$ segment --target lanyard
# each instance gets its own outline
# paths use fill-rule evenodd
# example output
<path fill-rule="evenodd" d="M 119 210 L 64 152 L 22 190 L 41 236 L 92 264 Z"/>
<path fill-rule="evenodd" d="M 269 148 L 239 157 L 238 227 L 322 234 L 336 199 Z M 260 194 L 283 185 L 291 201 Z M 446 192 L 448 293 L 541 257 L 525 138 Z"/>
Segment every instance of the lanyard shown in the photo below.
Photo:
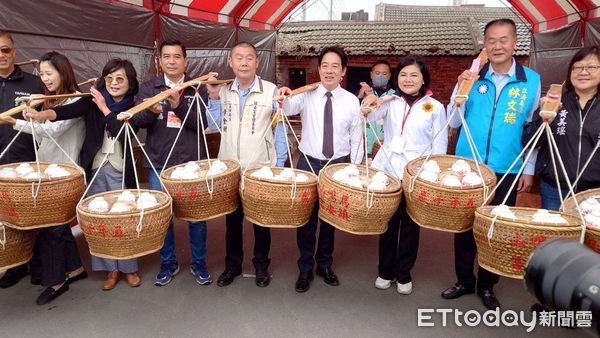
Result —
<path fill-rule="evenodd" d="M 408 118 L 411 113 L 412 109 L 417 103 L 421 99 L 417 99 L 412 103 L 414 104 L 410 105 L 408 111 L 404 114 L 401 127 L 401 133 L 399 134 L 403 135 L 406 122 Z"/>

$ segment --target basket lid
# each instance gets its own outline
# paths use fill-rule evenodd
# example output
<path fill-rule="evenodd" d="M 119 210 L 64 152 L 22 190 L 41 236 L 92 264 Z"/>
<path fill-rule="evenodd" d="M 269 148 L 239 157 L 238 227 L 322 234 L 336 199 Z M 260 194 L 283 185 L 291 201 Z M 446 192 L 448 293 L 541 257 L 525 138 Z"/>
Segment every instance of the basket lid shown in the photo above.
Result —
<path fill-rule="evenodd" d="M 476 164 L 474 160 L 469 158 L 452 155 L 431 155 L 428 160 L 435 160 L 438 164 L 442 173 L 447 172 L 457 160 L 463 160 L 468 163 L 473 172 L 477 173 Z M 496 183 L 496 175 L 490 167 L 482 163 L 479 163 L 485 185 L 488 186 Z M 410 176 L 415 176 L 426 159 L 426 156 L 422 156 L 407 163 L 406 170 Z M 425 180 L 417 176 L 417 180 L 424 182 L 432 186 L 438 186 L 446 189 L 465 190 L 480 188 L 484 185 L 482 184 L 471 186 L 451 187 Z"/>
<path fill-rule="evenodd" d="M 348 188 L 358 191 L 364 192 L 367 191 L 367 187 L 359 188 L 340 181 L 334 179 L 333 174 L 337 171 L 349 165 L 350 164 L 344 163 L 339 163 L 337 164 L 329 165 L 322 170 L 322 174 L 328 177 L 328 178 L 336 183 Z M 369 177 L 373 177 L 374 173 L 380 172 L 384 173 L 388 178 L 389 183 L 385 190 L 369 190 L 378 193 L 394 193 L 398 191 L 402 188 L 400 180 L 397 179 L 391 175 L 382 170 L 377 169 L 369 166 Z M 362 178 L 366 178 L 367 172 L 367 166 L 358 163 L 357 167 Z"/>
<path fill-rule="evenodd" d="M 121 212 L 98 212 L 90 210 L 88 206 L 91 200 L 98 197 L 102 197 L 111 205 L 117 201 L 118 197 L 123 191 L 128 190 L 137 198 L 139 197 L 137 189 L 127 189 L 123 190 L 113 190 L 92 195 L 85 198 L 78 207 L 83 209 L 87 213 L 101 215 L 116 215 L 139 214 L 142 210 L 136 208 L 132 210 Z M 148 208 L 144 208 L 145 211 L 156 209 L 162 207 L 166 204 L 170 203 L 171 197 L 163 191 L 144 189 L 140 189 L 140 193 L 148 192 L 153 194 L 157 200 L 157 204 Z"/>
<path fill-rule="evenodd" d="M 46 176 L 42 177 L 39 181 L 43 183 L 48 182 L 56 182 L 64 180 L 69 180 L 75 177 L 83 176 L 83 170 L 81 167 L 68 163 L 54 163 L 40 162 L 39 164 L 40 172 L 44 172 L 50 165 L 55 164 L 67 170 L 70 174 L 69 176 L 57 177 L 53 178 Z M 38 179 L 10 178 L 0 178 L 0 183 L 17 184 L 21 184 L 30 185 L 33 183 L 38 182 Z M 37 163 L 33 161 L 34 162 L 18 162 L 2 165 L 0 166 L 0 170 L 7 168 L 11 168 L 15 169 L 19 165 L 27 163 L 34 169 L 34 172 L 38 172 L 37 169 Z"/>
<path fill-rule="evenodd" d="M 284 181 L 276 179 L 265 178 L 261 177 L 252 176 L 252 174 L 262 168 L 250 168 L 245 171 L 244 176 L 245 179 L 272 183 L 277 184 L 283 184 L 288 185 L 292 184 L 292 181 Z M 302 174 L 306 175 L 308 177 L 308 181 L 304 182 L 296 182 L 296 185 L 309 185 L 316 184 L 318 180 L 317 176 L 311 172 L 299 169 L 293 168 L 295 175 Z M 274 176 L 280 174 L 283 170 L 292 168 L 272 167 L 271 166 L 271 170 Z"/>
<path fill-rule="evenodd" d="M 561 223 L 542 222 L 532 221 L 532 215 L 536 213 L 539 209 L 524 207 L 509 207 L 516 217 L 515 219 L 507 217 L 499 216 L 496 218 L 506 221 L 526 226 L 538 227 L 563 228 L 581 227 L 582 223 L 580 218 L 568 213 L 552 210 L 548 210 L 549 213 L 554 214 L 558 214 L 567 220 L 567 224 Z M 492 210 L 497 206 L 488 205 L 477 208 L 477 212 L 491 218 L 496 217 L 492 214 Z"/>
<path fill-rule="evenodd" d="M 189 162 L 184 163 L 169 167 L 163 171 L 161 175 L 161 179 L 166 180 L 177 182 L 200 182 L 206 180 L 206 173 L 210 167 L 210 163 L 214 162 L 217 159 L 205 160 L 193 161 L 189 161 L 196 163 L 199 167 L 200 173 L 200 177 L 196 179 L 171 179 L 171 175 L 174 170 L 179 167 L 185 167 Z M 218 178 L 229 175 L 235 172 L 239 172 L 240 168 L 239 162 L 234 160 L 218 159 L 220 161 L 227 165 L 227 169 L 223 172 L 212 176 L 212 179 Z"/>

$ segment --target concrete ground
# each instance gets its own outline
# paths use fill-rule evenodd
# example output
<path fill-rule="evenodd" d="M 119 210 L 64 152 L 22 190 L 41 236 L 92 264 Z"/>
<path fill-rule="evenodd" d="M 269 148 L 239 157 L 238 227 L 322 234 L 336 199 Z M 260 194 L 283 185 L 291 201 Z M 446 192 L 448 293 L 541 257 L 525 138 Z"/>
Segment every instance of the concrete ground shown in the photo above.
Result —
<path fill-rule="evenodd" d="M 456 308 L 465 311 L 473 309 L 483 313 L 485 309 L 476 295 L 467 295 L 457 300 L 443 300 L 439 293 L 455 282 L 451 234 L 423 229 L 418 260 L 413 271 L 414 291 L 408 296 L 398 294 L 395 289 L 377 290 L 373 285 L 377 272 L 377 236 L 354 236 L 337 230 L 334 269 L 342 281 L 339 287 L 330 287 L 317 277 L 306 294 L 295 293 L 294 286 L 297 275 L 296 261 L 298 254 L 294 229 L 272 230 L 271 268 L 272 282 L 267 288 L 258 288 L 251 277 L 239 278 L 229 287 L 218 287 L 216 283 L 206 286 L 197 285 L 189 271 L 189 249 L 187 243 L 187 227 L 179 220 L 176 225 L 177 254 L 182 270 L 168 286 L 154 287 L 152 280 L 159 267 L 158 255 L 154 254 L 140 259 L 140 272 L 144 283 L 133 290 L 123 280 L 113 291 L 101 291 L 103 274 L 92 272 L 89 279 L 74 283 L 67 293 L 45 306 L 36 306 L 35 300 L 43 287 L 31 286 L 28 277 L 12 288 L 0 290 L 0 337 L 217 337 L 232 336 L 255 337 L 451 337 L 585 337 L 591 335 L 581 330 L 538 327 L 529 335 L 524 327 L 458 327 L 451 318 L 444 328 L 439 314 L 433 316 L 434 327 L 417 327 L 417 309 Z M 534 300 L 524 289 L 523 281 L 502 278 L 495 291 L 504 309 L 527 311 Z M 208 254 L 207 265 L 215 280 L 224 268 L 224 217 L 209 222 Z M 245 230 L 245 258 L 244 273 L 254 274 L 251 262 L 253 234 L 249 225 Z M 85 240 L 79 233 L 77 241 L 88 272 L 90 259 Z"/>

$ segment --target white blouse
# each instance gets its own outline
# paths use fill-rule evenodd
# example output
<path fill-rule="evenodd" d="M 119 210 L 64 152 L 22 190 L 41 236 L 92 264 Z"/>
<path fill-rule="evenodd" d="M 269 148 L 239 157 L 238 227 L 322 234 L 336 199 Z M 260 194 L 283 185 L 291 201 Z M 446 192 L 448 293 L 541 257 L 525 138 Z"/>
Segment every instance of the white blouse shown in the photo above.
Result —
<path fill-rule="evenodd" d="M 394 99 L 385 103 L 368 115 L 368 120 L 373 121 L 384 119 L 384 134 L 386 138 L 382 148 L 377 153 L 373 161 L 373 166 L 378 169 L 383 170 L 392 175 L 397 174 L 401 180 L 404 168 L 408 162 L 420 156 L 431 153 L 436 154 L 445 154 L 447 150 L 448 136 L 448 128 L 441 131 L 433 143 L 433 137 L 445 126 L 447 119 L 445 108 L 440 102 L 427 95 L 414 102 L 411 108 L 403 98 L 394 95 Z"/>
<path fill-rule="evenodd" d="M 79 157 L 85 136 L 85 122 L 83 117 L 76 117 L 78 118 L 68 120 L 51 122 L 47 121 L 40 123 L 34 123 L 34 128 L 37 142 L 39 146 L 38 153 L 39 160 L 43 162 L 56 163 L 72 163 L 69 157 L 79 165 Z M 23 120 L 17 119 L 13 129 L 19 131 L 22 127 L 22 132 L 30 134 L 32 133 L 31 125 L 27 122 Z M 72 104 L 80 98 L 69 98 L 62 105 Z M 68 154 L 68 158 L 48 136 L 49 134 L 56 142 Z"/>

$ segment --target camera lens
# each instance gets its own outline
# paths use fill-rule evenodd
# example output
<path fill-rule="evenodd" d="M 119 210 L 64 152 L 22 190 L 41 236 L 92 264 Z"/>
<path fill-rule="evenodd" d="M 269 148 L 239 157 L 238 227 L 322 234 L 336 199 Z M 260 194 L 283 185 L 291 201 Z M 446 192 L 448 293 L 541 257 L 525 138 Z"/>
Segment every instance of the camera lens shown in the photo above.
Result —
<path fill-rule="evenodd" d="M 560 238 L 547 241 L 541 245 L 532 253 L 527 264 L 524 277 L 526 286 L 529 292 L 534 294 L 540 303 L 558 310 L 591 311 L 593 320 L 597 321 L 600 314 L 600 254 L 596 253 L 577 242 L 569 239 Z"/>

